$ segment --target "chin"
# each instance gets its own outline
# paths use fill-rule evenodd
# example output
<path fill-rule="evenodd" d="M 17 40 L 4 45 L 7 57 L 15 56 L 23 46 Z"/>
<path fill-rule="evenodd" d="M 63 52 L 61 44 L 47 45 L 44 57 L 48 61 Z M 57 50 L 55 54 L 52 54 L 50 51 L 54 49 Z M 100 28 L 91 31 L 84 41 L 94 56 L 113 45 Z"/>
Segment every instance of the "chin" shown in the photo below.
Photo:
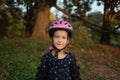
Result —
<path fill-rule="evenodd" d="M 63 49 L 65 47 L 57 47 L 57 49 Z"/>

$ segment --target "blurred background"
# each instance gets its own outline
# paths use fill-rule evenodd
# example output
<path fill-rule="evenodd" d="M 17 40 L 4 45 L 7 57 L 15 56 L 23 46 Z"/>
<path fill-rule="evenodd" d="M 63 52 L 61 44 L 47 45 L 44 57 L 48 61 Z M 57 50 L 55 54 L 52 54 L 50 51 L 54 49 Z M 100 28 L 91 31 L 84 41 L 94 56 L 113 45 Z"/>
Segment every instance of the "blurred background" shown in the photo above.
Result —
<path fill-rule="evenodd" d="M 76 56 L 78 61 L 78 65 L 80 66 L 81 77 L 85 80 L 120 80 L 120 45 L 120 0 L 0 0 L 0 79 L 3 80 L 31 80 L 35 79 L 36 71 L 37 66 L 39 66 L 42 55 L 47 51 L 50 44 L 48 33 L 48 28 L 52 21 L 60 19 L 61 20 L 68 20 L 72 25 L 74 29 L 73 39 L 72 40 L 71 44 L 73 45 L 73 49 L 71 50 Z"/>

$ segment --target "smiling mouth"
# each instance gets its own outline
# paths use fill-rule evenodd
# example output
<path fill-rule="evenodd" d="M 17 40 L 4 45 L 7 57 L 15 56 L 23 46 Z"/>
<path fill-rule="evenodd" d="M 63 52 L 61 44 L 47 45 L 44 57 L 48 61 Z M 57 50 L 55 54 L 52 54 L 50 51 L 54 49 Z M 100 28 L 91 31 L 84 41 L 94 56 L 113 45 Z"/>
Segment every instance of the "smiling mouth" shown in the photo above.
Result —
<path fill-rule="evenodd" d="M 56 45 L 61 46 L 63 44 L 58 44 Z"/>
<path fill-rule="evenodd" d="M 57 43 L 59 44 L 56 45 L 63 45 L 61 44 Z"/>

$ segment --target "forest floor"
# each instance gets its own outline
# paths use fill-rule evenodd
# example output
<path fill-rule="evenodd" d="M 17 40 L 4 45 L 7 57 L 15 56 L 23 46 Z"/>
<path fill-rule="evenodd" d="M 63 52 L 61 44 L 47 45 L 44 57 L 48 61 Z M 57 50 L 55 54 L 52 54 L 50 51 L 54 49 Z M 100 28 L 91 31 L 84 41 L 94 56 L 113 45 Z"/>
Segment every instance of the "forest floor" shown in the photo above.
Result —
<path fill-rule="evenodd" d="M 83 80 L 120 80 L 120 75 L 119 77 L 120 73 L 120 48 L 116 47 L 114 47 L 106 45 L 99 45 L 99 48 L 97 49 L 95 49 L 95 46 L 92 50 L 91 48 L 87 50 L 82 49 L 78 50 L 76 50 L 78 54 L 76 54 L 78 59 L 78 63 L 80 66 L 81 78 L 82 76 Z"/>
<path fill-rule="evenodd" d="M 3 80 L 35 80 L 36 70 L 40 63 L 40 60 L 43 54 L 48 50 L 49 42 L 50 41 L 41 40 L 37 41 L 29 39 L 14 38 L 16 39 L 0 39 L 0 79 Z M 77 41 L 79 42 L 73 42 L 72 45 L 74 46 L 71 51 L 74 53 L 77 59 L 77 62 L 80 68 L 80 70 L 81 78 L 84 80 L 120 80 L 120 48 L 118 47 L 111 46 L 107 45 L 104 45 L 89 43 L 90 42 L 86 43 L 81 42 Z"/>

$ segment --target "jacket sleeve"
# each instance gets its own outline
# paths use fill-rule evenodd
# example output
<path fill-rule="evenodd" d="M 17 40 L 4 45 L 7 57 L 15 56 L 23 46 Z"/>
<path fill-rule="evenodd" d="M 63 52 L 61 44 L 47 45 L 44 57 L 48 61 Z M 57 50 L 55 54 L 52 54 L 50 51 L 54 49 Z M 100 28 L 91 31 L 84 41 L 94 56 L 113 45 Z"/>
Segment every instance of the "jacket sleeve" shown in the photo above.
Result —
<path fill-rule="evenodd" d="M 46 80 L 47 76 L 47 60 L 46 56 L 43 56 L 41 60 L 41 65 L 36 69 L 38 70 L 36 74 L 36 79 L 34 80 Z"/>
<path fill-rule="evenodd" d="M 76 59 L 73 55 L 73 58 L 71 58 L 70 71 L 70 73 L 72 80 L 82 80 L 80 77 L 80 75 L 79 68 L 76 63 Z"/>

